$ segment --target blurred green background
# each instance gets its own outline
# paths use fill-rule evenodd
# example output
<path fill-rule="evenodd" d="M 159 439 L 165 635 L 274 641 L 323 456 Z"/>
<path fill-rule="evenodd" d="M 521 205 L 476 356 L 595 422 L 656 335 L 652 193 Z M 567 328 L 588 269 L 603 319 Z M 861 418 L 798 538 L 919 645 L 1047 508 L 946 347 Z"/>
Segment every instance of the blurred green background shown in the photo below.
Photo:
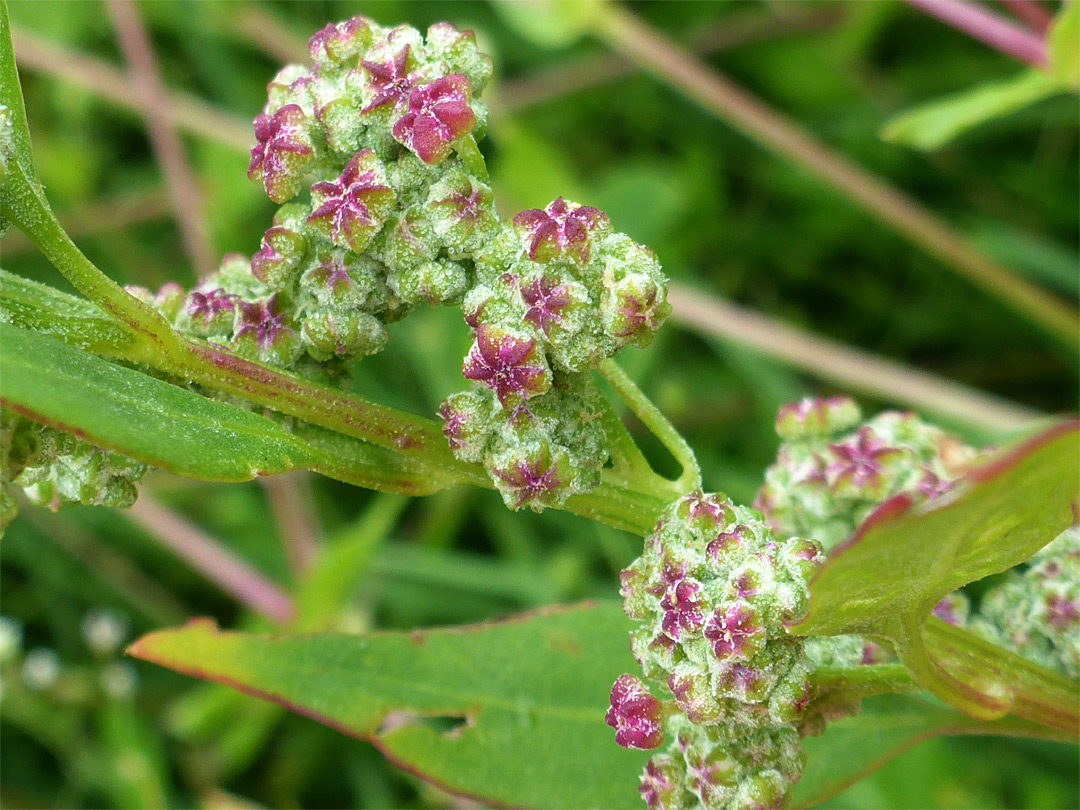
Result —
<path fill-rule="evenodd" d="M 254 251 L 274 207 L 245 175 L 249 122 L 265 101 L 265 84 L 286 59 L 302 59 L 306 37 L 329 22 L 363 12 L 384 24 L 450 22 L 474 30 L 496 63 L 489 137 L 482 143 L 503 213 L 542 205 L 560 194 L 607 210 L 615 226 L 657 251 L 671 279 L 832 341 L 909 365 L 1047 414 L 1077 410 L 1076 355 L 795 163 L 782 159 L 660 81 L 617 59 L 599 40 L 565 36 L 565 18 L 477 2 L 149 2 L 137 6 L 171 98 L 195 195 L 177 214 L 113 25 L 98 1 L 12 0 L 10 7 L 39 174 L 54 206 L 82 249 L 111 277 L 153 288 L 172 278 L 190 287 L 205 256 Z M 177 525 L 94 508 L 69 508 L 57 514 L 27 508 L 0 545 L 2 696 L 0 703 L 0 805 L 7 807 L 465 807 L 389 765 L 371 746 L 250 698 L 120 657 L 122 641 L 196 615 L 212 615 L 225 627 L 270 628 L 176 556 Z M 880 130 L 894 115 L 926 102 L 1019 72 L 1018 63 L 899 2 L 784 2 L 667 2 L 631 6 L 642 19 L 852 160 L 918 201 L 1013 273 L 1075 303 L 1078 286 L 1078 109 L 1076 95 L 1060 95 L 976 128 L 939 151 L 927 153 L 882 140 Z M 288 591 L 300 576 L 299 548 L 359 547 L 347 600 L 328 606 L 329 627 L 350 631 L 461 623 L 555 602 L 615 597 L 617 572 L 638 554 L 640 539 L 557 512 L 509 514 L 495 493 L 458 489 L 412 503 L 308 476 L 217 487 L 157 473 L 147 477 L 142 492 L 168 516 L 217 539 Z M 838 393 L 835 375 L 805 372 L 749 346 L 672 321 L 649 350 L 628 352 L 620 359 L 699 453 L 708 486 L 749 502 L 778 446 L 771 422 L 779 405 L 810 393 Z M 1077 807 L 1077 749 L 1027 741 L 965 738 L 926 742 L 828 804 L 832 807 L 898 808 Z M 470 339 L 457 311 L 423 311 L 395 329 L 389 350 L 357 366 L 353 387 L 371 398 L 428 415 L 461 381 L 458 369 Z M 4 269 L 68 288 L 20 234 L 11 233 L 0 248 Z M 935 415 L 973 442 L 997 441 L 1002 432 L 965 413 L 963 403 Z M 868 378 L 857 392 L 867 412 L 902 404 Z M 672 465 L 644 434 L 638 435 L 662 472 Z M 205 239 L 184 239 L 184 228 L 205 228 Z"/>

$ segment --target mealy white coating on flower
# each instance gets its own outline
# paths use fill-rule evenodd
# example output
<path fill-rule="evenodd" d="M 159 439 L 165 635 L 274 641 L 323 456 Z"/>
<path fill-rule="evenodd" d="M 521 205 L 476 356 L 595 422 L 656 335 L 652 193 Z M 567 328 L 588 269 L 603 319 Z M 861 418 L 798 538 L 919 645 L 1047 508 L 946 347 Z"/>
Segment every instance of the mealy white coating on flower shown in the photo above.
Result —
<path fill-rule="evenodd" d="M 1023 572 L 1011 571 L 1002 583 L 983 595 L 978 611 L 970 622 L 971 628 L 990 640 L 1073 679 L 1080 678 L 1080 528 L 1074 526 L 1068 529 L 1036 554 Z"/>
<path fill-rule="evenodd" d="M 740 808 L 781 806 L 801 772 L 804 761 L 796 725 L 810 704 L 809 671 L 803 640 L 786 634 L 785 624 L 800 619 L 808 608 L 808 579 L 822 560 L 821 547 L 812 541 L 776 536 L 757 511 L 734 504 L 724 496 L 694 492 L 676 501 L 664 511 L 640 558 L 620 574 L 626 615 L 641 622 L 631 636 L 631 648 L 646 678 L 668 688 L 682 713 L 671 718 L 668 737 L 675 739 L 668 751 L 653 757 L 643 777 L 641 792 L 651 808 Z"/>
<path fill-rule="evenodd" d="M 783 408 L 777 421 L 778 431 L 790 437 L 780 445 L 776 462 L 767 469 L 764 482 L 755 503 L 777 531 L 817 539 L 827 550 L 849 537 L 860 523 L 884 500 L 901 493 L 927 498 L 946 492 L 972 463 L 976 452 L 949 434 L 909 413 L 884 412 L 847 433 L 859 413 L 850 399 L 838 398 L 831 400 L 805 400 Z"/>

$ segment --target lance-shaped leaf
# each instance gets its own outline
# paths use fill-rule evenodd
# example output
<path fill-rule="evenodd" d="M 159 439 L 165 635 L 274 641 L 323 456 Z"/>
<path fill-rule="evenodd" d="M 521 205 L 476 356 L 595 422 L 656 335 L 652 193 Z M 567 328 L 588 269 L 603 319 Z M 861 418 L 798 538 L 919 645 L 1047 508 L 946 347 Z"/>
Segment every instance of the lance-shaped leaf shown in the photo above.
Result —
<path fill-rule="evenodd" d="M 1000 735 L 1026 737 L 1053 738 L 1044 728 L 1015 716 L 989 721 L 972 718 L 920 695 L 883 695 L 865 700 L 860 715 L 830 722 L 822 736 L 805 738 L 804 745 L 809 759 L 802 778 L 793 791 L 792 806 L 798 808 L 811 807 L 827 800 L 919 743 L 936 736 L 949 735 Z"/>
<path fill-rule="evenodd" d="M 442 485 L 432 475 L 410 467 L 410 460 L 329 430 L 298 422 L 292 432 L 265 417 L 226 403 L 207 399 L 187 389 L 107 361 L 50 336 L 12 326 L 0 316 L 0 378 L 0 403 L 34 420 L 77 435 L 96 444 L 182 475 L 212 481 L 245 481 L 257 475 L 274 475 L 302 466 L 357 485 L 422 495 Z"/>
<path fill-rule="evenodd" d="M 1049 694 L 1075 695 L 1076 685 L 1038 666 L 1015 683 L 1001 670 L 1020 667 L 1019 658 L 981 651 L 981 642 L 962 630 L 949 635 L 935 623 L 927 623 L 932 610 L 942 597 L 967 583 L 1008 569 L 1026 560 L 1073 522 L 1080 480 L 1076 461 L 1080 452 L 1077 422 L 1064 422 L 996 456 L 967 475 L 953 491 L 930 502 L 917 503 L 905 494 L 887 501 L 870 516 L 848 542 L 836 549 L 811 581 L 811 607 L 806 619 L 788 629 L 798 635 L 830 635 L 858 633 L 889 638 L 916 681 L 939 697 L 973 716 L 991 719 L 1012 710 L 1046 723 L 1047 717 L 1030 713 L 1025 693 L 1038 680 Z M 1053 725 L 1076 731 L 1076 699 L 1072 696 L 1050 713 L 1058 716 Z M 986 665 L 988 656 L 1005 663 L 995 668 Z"/>
<path fill-rule="evenodd" d="M 131 654 L 193 676 L 223 683 L 268 699 L 355 736 L 370 740 L 399 765 L 455 793 L 480 797 L 484 802 L 531 807 L 641 807 L 636 784 L 650 753 L 619 748 L 604 720 L 611 685 L 619 674 L 636 669 L 626 641 L 630 623 L 616 603 L 540 611 L 501 622 L 458 628 L 366 635 L 325 634 L 278 638 L 221 631 L 204 620 L 146 636 L 129 649 Z M 446 731 L 447 718 L 457 723 Z"/>

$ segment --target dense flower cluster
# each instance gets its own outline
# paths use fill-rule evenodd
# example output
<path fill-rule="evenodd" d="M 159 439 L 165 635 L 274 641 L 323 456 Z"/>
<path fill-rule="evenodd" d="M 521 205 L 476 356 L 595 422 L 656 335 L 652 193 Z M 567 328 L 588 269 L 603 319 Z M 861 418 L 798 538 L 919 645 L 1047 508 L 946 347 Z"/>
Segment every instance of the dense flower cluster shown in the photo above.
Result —
<path fill-rule="evenodd" d="M 947 491 L 972 462 L 976 452 L 949 434 L 909 413 L 885 412 L 847 432 L 858 424 L 862 416 L 854 402 L 846 398 L 806 399 L 781 408 L 777 418 L 777 431 L 783 440 L 775 463 L 769 467 L 755 503 L 778 533 L 810 537 L 829 549 L 849 537 L 875 507 L 892 496 L 905 492 L 929 498 Z"/>
<path fill-rule="evenodd" d="M 253 257 L 226 256 L 220 269 L 203 280 L 174 306 L 170 289 L 166 312 L 178 329 L 226 346 L 253 359 L 285 367 L 313 368 L 316 362 L 340 370 L 351 360 L 380 351 L 388 342 L 387 326 L 421 302 L 458 304 L 474 282 L 473 256 L 498 229 L 482 159 L 475 145 L 485 128 L 486 108 L 477 98 L 491 76 L 491 63 L 476 47 L 475 36 L 444 23 L 432 26 L 425 35 L 410 27 L 383 28 L 362 16 L 317 32 L 308 45 L 314 66 L 286 66 L 268 86 L 268 104 L 254 122 L 255 139 L 248 173 L 280 207 Z"/>
<path fill-rule="evenodd" d="M 810 540 L 776 536 L 757 511 L 736 505 L 723 496 L 695 493 L 682 497 L 666 510 L 646 543 L 643 555 L 621 574 L 621 591 L 626 615 L 641 622 L 631 636 L 631 647 L 648 680 L 668 688 L 680 712 L 667 723 L 673 741 L 667 753 L 653 758 L 643 778 L 642 791 L 651 808 L 742 808 L 779 806 L 802 771 L 803 759 L 795 724 L 810 703 L 809 670 L 801 639 L 786 635 L 784 624 L 800 620 L 808 608 L 808 579 L 822 560 L 821 546 Z M 628 711 L 621 690 L 613 689 L 608 722 L 620 730 L 643 727 L 649 732 L 657 722 L 656 709 L 646 700 L 633 701 Z M 623 734 L 623 744 L 656 748 L 658 734 Z"/>
<path fill-rule="evenodd" d="M 11 412 L 0 412 L 0 533 L 14 519 L 19 508 L 12 489 L 19 486 L 31 502 L 56 510 L 65 504 L 76 503 L 124 508 L 131 506 L 137 498 L 136 482 L 145 474 L 148 467 L 123 455 L 97 447 L 70 434 L 42 426 Z"/>
<path fill-rule="evenodd" d="M 474 35 L 441 22 L 422 33 L 405 25 L 386 29 L 361 16 L 319 31 L 308 44 L 314 67 L 286 66 L 268 86 L 268 103 L 256 120 L 249 174 L 280 207 L 251 260 L 234 254 L 186 295 L 172 284 L 157 293 L 135 291 L 168 316 L 176 328 L 257 360 L 333 380 L 355 359 L 381 351 L 389 339 L 387 327 L 420 303 L 461 305 L 475 340 L 463 364 L 463 375 L 477 386 L 447 399 L 440 409 L 450 447 L 461 459 L 483 463 L 509 506 L 539 509 L 595 487 L 609 455 L 601 418 L 605 407 L 587 372 L 627 345 L 645 346 L 667 315 L 666 281 L 654 254 L 613 229 L 604 213 L 560 198 L 544 208 L 522 212 L 506 223 L 497 215 L 477 141 L 483 137 L 488 113 L 478 98 L 491 76 L 491 61 L 478 51 Z"/>
<path fill-rule="evenodd" d="M 1080 527 L 1072 526 L 1037 553 L 1023 572 L 1010 572 L 1005 581 L 985 594 L 980 602 L 978 614 L 971 621 L 972 628 L 989 639 L 1034 661 L 1075 679 L 1080 677 Z"/>
<path fill-rule="evenodd" d="M 484 387 L 478 391 L 449 398 L 442 407 L 446 435 L 460 458 L 485 461 L 509 506 L 542 507 L 594 487 L 608 455 L 600 417 L 603 406 L 586 372 L 627 345 L 646 346 L 671 308 L 666 302 L 666 281 L 652 252 L 613 231 L 606 216 L 596 209 L 559 199 L 542 210 L 525 211 L 504 227 L 476 264 L 477 282 L 464 299 L 465 318 L 474 331 L 475 341 L 464 362 L 463 375 Z M 469 442 L 462 442 L 462 426 L 468 424 Z M 506 461 L 517 469 L 508 480 Z"/>

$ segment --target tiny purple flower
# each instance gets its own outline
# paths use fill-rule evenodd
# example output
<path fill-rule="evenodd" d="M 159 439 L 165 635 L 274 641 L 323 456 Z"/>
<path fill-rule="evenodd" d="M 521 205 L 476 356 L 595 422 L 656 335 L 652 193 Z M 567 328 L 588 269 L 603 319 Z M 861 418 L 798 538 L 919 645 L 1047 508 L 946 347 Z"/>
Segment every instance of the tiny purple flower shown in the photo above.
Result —
<path fill-rule="evenodd" d="M 493 468 L 492 473 L 498 480 L 499 488 L 510 495 L 508 502 L 511 509 L 517 509 L 527 504 L 541 501 L 564 483 L 558 467 L 550 452 L 545 450 L 532 459 L 526 458 L 515 460 L 506 468 Z"/>
<path fill-rule="evenodd" d="M 739 601 L 727 608 L 717 608 L 705 626 L 704 637 L 712 643 L 714 653 L 719 660 L 736 659 L 750 659 L 765 647 L 765 629 L 762 625 L 758 611 L 748 603 Z"/>
<path fill-rule="evenodd" d="M 610 694 L 610 706 L 605 717 L 605 722 L 616 730 L 616 741 L 621 747 L 647 750 L 659 747 L 664 740 L 663 713 L 660 701 L 650 693 L 640 679 L 630 674 L 624 674 L 615 681 Z"/>
<path fill-rule="evenodd" d="M 667 317 L 671 308 L 664 299 L 661 287 L 651 279 L 627 278 L 611 291 L 611 299 L 605 323 L 606 330 L 614 337 L 636 344 L 645 345 Z"/>
<path fill-rule="evenodd" d="M 289 228 L 275 225 L 266 231 L 261 241 L 260 250 L 253 255 L 251 261 L 252 272 L 257 278 L 275 289 L 280 289 L 293 279 L 306 245 L 304 236 Z"/>
<path fill-rule="evenodd" d="M 337 24 L 329 24 L 310 38 L 308 45 L 309 53 L 313 61 L 320 63 L 325 62 L 342 62 L 359 54 L 371 40 L 371 20 L 362 16 L 356 16 Z"/>
<path fill-rule="evenodd" d="M 1066 630 L 1077 625 L 1080 620 L 1080 607 L 1076 600 L 1067 598 L 1061 594 L 1050 594 L 1046 600 L 1045 611 L 1045 617 L 1048 624 L 1053 627 L 1060 630 Z"/>
<path fill-rule="evenodd" d="M 954 626 L 962 626 L 966 621 L 968 609 L 968 604 L 965 598 L 956 594 L 949 594 L 940 600 L 932 612 L 934 616 Z"/>
<path fill-rule="evenodd" d="M 291 104 L 281 108 L 271 115 L 261 114 L 254 119 L 254 129 L 257 141 L 256 146 L 252 147 L 248 175 L 251 180 L 263 183 L 268 196 L 276 203 L 283 203 L 295 196 L 299 191 L 301 174 L 313 157 L 312 143 L 307 130 L 308 119 L 299 105 Z"/>
<path fill-rule="evenodd" d="M 378 159 L 372 149 L 365 149 L 355 155 L 337 180 L 317 183 L 311 189 L 314 211 L 306 220 L 337 245 L 361 253 L 382 226 L 394 198 L 394 193 L 385 182 Z"/>
<path fill-rule="evenodd" d="M 819 398 L 808 397 L 781 407 L 776 418 L 776 431 L 783 438 L 792 439 L 812 436 L 827 435 L 851 426 L 860 418 L 859 410 L 854 401 L 847 397 Z"/>
<path fill-rule="evenodd" d="M 828 445 L 833 459 L 826 468 L 825 475 L 832 489 L 848 488 L 862 489 L 875 487 L 880 483 L 885 463 L 901 452 L 896 448 L 887 446 L 870 428 L 864 426 L 858 430 L 855 436 L 842 442 Z"/>
<path fill-rule="evenodd" d="M 510 407 L 522 400 L 547 391 L 551 385 L 551 374 L 535 341 L 488 324 L 480 324 L 477 330 L 477 338 L 464 364 L 463 375 L 468 379 L 483 382 L 495 391 L 503 407 Z"/>
<path fill-rule="evenodd" d="M 701 589 L 700 584 L 690 579 L 683 579 L 676 584 L 674 588 L 670 588 L 661 601 L 661 606 L 665 611 L 662 623 L 662 630 L 674 640 L 678 640 L 683 630 L 692 633 L 700 628 L 704 620 L 701 610 L 702 602 L 698 597 Z"/>
<path fill-rule="evenodd" d="M 563 320 L 563 312 L 571 303 L 569 288 L 564 284 L 559 284 L 546 276 L 540 276 L 532 281 L 522 285 L 520 289 L 522 297 L 528 307 L 524 318 L 549 336 L 552 323 L 561 324 Z"/>
<path fill-rule="evenodd" d="M 230 319 L 236 305 L 236 297 L 227 293 L 221 288 L 205 291 L 195 290 L 190 293 L 186 307 L 187 314 L 193 319 L 201 319 L 205 327 L 209 327 L 227 313 Z"/>
<path fill-rule="evenodd" d="M 372 100 L 361 110 L 362 115 L 391 103 L 394 113 L 407 105 L 411 91 L 420 79 L 418 74 L 409 72 L 408 68 L 410 47 L 407 43 L 398 53 L 382 62 L 370 61 L 361 61 L 360 65 L 367 71 L 373 94 Z"/>
<path fill-rule="evenodd" d="M 340 299 L 348 294 L 354 287 L 355 283 L 346 264 L 344 255 L 335 250 L 331 255 L 322 258 L 317 266 L 308 271 L 305 276 L 305 280 L 309 278 L 324 288 L 331 298 Z"/>
<path fill-rule="evenodd" d="M 706 546 L 706 554 L 718 564 L 722 564 L 732 553 L 736 553 L 745 546 L 745 539 L 743 535 L 748 531 L 746 527 L 741 525 L 736 525 L 731 531 L 721 532 Z"/>
<path fill-rule="evenodd" d="M 675 810 L 676 805 L 672 801 L 683 792 L 680 780 L 680 770 L 670 755 L 662 754 L 650 758 L 642 776 L 639 791 L 649 810 Z"/>
<path fill-rule="evenodd" d="M 560 197 L 543 209 L 525 210 L 514 217 L 513 224 L 523 239 L 529 258 L 535 261 L 546 262 L 553 258 L 565 255 L 580 264 L 587 263 L 591 254 L 591 234 L 599 228 L 609 224 L 606 214 L 595 208 L 568 202 Z"/>
<path fill-rule="evenodd" d="M 447 439 L 452 452 L 459 450 L 467 446 L 464 437 L 469 423 L 475 416 L 469 411 L 454 408 L 450 402 L 444 400 L 439 409 L 438 414 L 444 421 L 442 432 Z"/>
<path fill-rule="evenodd" d="M 408 111 L 397 120 L 392 131 L 395 138 L 418 155 L 423 162 L 429 164 L 440 164 L 449 155 L 453 143 L 472 131 L 476 124 L 476 117 L 471 106 L 472 89 L 468 79 L 463 74 L 452 74 L 411 90 Z"/>
<path fill-rule="evenodd" d="M 262 350 L 272 349 L 284 337 L 293 337 L 294 333 L 288 324 L 287 314 L 276 294 L 266 300 L 253 302 L 239 301 L 239 316 L 234 341 L 238 342 L 246 340 L 252 341 Z"/>

